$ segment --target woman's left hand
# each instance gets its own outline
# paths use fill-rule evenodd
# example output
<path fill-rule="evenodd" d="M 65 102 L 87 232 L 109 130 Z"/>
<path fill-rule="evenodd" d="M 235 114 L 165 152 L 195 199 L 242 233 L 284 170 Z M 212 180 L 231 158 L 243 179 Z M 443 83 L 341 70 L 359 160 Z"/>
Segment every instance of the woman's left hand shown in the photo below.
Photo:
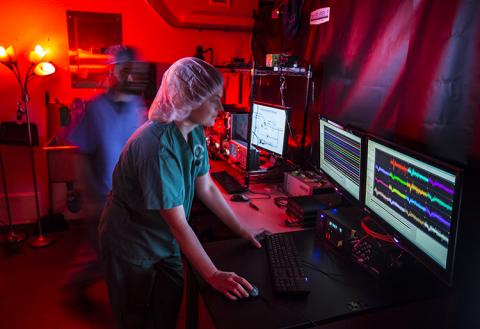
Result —
<path fill-rule="evenodd" d="M 251 242 L 255 247 L 259 248 L 263 247 L 259 241 L 264 235 L 270 234 L 271 233 L 267 230 L 263 228 L 256 229 L 248 227 L 243 227 L 240 235 L 245 239 Z"/>

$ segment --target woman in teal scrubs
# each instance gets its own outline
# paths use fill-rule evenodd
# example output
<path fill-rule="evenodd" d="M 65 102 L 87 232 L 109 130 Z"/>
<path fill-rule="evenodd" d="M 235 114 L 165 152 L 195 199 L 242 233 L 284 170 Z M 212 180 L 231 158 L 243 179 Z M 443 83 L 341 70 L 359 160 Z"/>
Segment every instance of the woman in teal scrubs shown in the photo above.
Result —
<path fill-rule="evenodd" d="M 211 261 L 189 225 L 188 220 L 194 194 L 238 235 L 248 240 L 256 247 L 262 247 L 255 237 L 264 231 L 242 226 L 210 177 L 208 157 L 203 128 L 212 126 L 219 111 L 223 110 L 221 100 L 223 89 L 223 78 L 220 72 L 210 64 L 196 58 L 183 58 L 174 63 L 165 73 L 158 93 L 149 111 L 149 120 L 134 133 L 123 150 L 113 174 L 113 187 L 103 212 L 99 227 L 102 254 L 106 267 L 106 278 L 113 311 L 119 328 L 175 328 L 183 291 L 183 279 L 181 253 L 186 256 L 195 269 L 212 287 L 232 300 L 247 297 L 252 287 L 248 281 L 234 273 L 221 271 Z"/>

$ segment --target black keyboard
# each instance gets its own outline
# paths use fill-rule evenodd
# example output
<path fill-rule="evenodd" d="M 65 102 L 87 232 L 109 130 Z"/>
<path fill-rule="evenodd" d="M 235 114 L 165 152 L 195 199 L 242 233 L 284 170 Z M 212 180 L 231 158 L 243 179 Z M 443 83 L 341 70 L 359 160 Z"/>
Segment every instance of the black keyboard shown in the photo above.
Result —
<path fill-rule="evenodd" d="M 245 191 L 245 188 L 232 176 L 227 172 L 225 171 L 218 171 L 220 172 L 215 172 L 211 173 L 211 175 L 224 189 L 228 194 L 233 194 L 240 193 Z"/>
<path fill-rule="evenodd" d="M 308 279 L 301 264 L 294 241 L 291 235 L 287 234 L 272 234 L 265 237 L 266 250 L 270 266 L 270 272 L 274 291 L 279 294 L 287 294 L 291 295 L 304 294 L 308 293 L 310 290 L 308 286 Z"/>

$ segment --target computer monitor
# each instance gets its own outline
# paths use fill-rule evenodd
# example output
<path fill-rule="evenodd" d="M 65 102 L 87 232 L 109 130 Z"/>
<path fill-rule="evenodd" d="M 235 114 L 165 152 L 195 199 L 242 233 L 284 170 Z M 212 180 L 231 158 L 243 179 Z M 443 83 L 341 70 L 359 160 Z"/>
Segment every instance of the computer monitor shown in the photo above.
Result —
<path fill-rule="evenodd" d="M 354 201 L 362 202 L 360 192 L 362 184 L 362 138 L 361 134 L 350 129 L 348 129 L 324 117 L 320 117 L 319 124 L 320 139 L 319 137 L 320 150 L 319 154 L 320 158 L 320 168 L 333 182 L 337 186 L 354 198 Z"/>
<path fill-rule="evenodd" d="M 251 144 L 258 148 L 260 148 L 279 156 L 285 156 L 286 148 L 288 137 L 287 128 L 290 108 L 266 103 L 254 102 L 252 109 L 251 138 Z"/>
<path fill-rule="evenodd" d="M 448 284 L 452 283 L 453 268 L 457 228 L 460 209 L 462 171 L 459 169 L 369 135 L 367 142 L 365 205 L 367 210 L 374 214 L 393 229 L 396 240 L 421 261 L 433 272 Z"/>
<path fill-rule="evenodd" d="M 235 113 L 231 112 L 230 115 L 230 119 L 231 130 L 230 132 L 232 141 L 233 140 L 239 140 L 245 142 L 249 141 L 248 140 L 248 113 Z"/>

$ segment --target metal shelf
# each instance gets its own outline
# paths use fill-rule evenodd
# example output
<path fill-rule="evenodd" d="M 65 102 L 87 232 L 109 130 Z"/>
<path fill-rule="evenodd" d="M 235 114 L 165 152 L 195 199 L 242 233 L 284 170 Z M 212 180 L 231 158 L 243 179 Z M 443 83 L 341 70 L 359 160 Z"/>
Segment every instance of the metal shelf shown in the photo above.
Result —
<path fill-rule="evenodd" d="M 254 70 L 254 74 L 258 76 L 276 76 L 280 75 L 291 76 L 296 76 L 310 78 L 312 77 L 312 72 L 308 68 L 298 67 L 294 68 L 284 67 L 255 67 Z M 240 67 L 228 65 L 215 65 L 216 68 L 223 72 L 251 72 L 253 68 L 249 67 Z"/>
<path fill-rule="evenodd" d="M 271 68 L 267 67 L 264 67 L 260 68 L 255 68 L 253 73 L 257 76 L 277 76 L 275 75 L 282 76 L 280 75 L 287 76 L 296 76 L 300 77 L 311 78 L 312 77 L 312 73 L 310 69 L 302 68 L 297 68 L 277 67 Z"/>
<path fill-rule="evenodd" d="M 251 71 L 251 67 L 249 66 L 244 66 L 226 65 L 215 65 L 215 67 L 219 70 L 223 72 L 249 72 Z"/>

